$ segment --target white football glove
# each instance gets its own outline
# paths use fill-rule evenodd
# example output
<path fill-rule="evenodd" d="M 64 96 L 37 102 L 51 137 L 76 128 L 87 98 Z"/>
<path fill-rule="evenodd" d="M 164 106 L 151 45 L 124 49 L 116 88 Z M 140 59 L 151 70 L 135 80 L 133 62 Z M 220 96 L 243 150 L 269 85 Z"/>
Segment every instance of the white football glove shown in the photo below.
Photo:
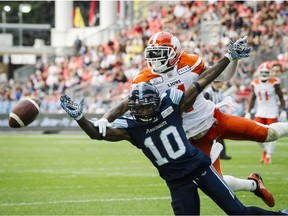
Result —
<path fill-rule="evenodd" d="M 244 117 L 244 118 L 251 119 L 251 114 L 248 112 L 247 112 Z"/>
<path fill-rule="evenodd" d="M 286 121 L 287 119 L 287 112 L 284 110 L 283 109 L 280 113 L 279 117 L 279 121 Z"/>
<path fill-rule="evenodd" d="M 99 133 L 100 133 L 104 136 L 106 136 L 106 131 L 107 127 L 112 127 L 112 123 L 108 123 L 110 122 L 105 118 L 102 118 L 98 120 L 94 123 L 94 127 L 98 127 L 99 129 Z"/>

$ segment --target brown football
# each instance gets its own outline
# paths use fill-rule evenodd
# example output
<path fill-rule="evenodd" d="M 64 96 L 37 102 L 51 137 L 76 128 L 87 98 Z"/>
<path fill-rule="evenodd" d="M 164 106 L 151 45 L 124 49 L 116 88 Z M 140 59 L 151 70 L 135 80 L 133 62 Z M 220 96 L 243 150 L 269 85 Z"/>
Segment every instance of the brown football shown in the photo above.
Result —
<path fill-rule="evenodd" d="M 41 103 L 39 99 L 35 98 L 23 98 L 16 104 L 12 111 L 9 115 L 9 126 L 12 128 L 17 128 L 24 127 L 30 124 L 35 120 L 39 113 Z"/>

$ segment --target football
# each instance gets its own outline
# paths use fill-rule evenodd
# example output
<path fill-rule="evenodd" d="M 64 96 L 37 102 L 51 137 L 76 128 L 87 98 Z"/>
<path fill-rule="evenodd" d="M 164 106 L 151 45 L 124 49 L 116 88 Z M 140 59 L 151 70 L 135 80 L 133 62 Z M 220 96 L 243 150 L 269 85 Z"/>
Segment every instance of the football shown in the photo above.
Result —
<path fill-rule="evenodd" d="M 37 117 L 39 113 L 41 103 L 39 99 L 35 98 L 23 98 L 16 104 L 12 111 L 9 115 L 9 126 L 12 128 L 19 128 L 24 127 L 32 123 Z"/>

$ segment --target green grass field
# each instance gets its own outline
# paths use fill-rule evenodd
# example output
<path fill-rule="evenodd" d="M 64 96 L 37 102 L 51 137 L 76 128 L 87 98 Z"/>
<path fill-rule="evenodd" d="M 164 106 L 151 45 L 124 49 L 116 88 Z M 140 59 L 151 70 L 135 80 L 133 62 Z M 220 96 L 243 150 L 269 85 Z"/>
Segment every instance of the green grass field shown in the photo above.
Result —
<path fill-rule="evenodd" d="M 94 141 L 84 135 L 20 135 L 12 134 L 10 135 L 0 135 L 0 215 L 7 215 L 173 215 L 170 203 L 170 197 L 164 181 L 159 177 L 156 170 L 138 149 L 126 142 L 110 143 L 103 141 Z M 258 163 L 261 153 L 257 143 L 252 142 L 226 141 L 228 152 L 234 159 L 222 162 L 223 173 L 245 178 L 252 172 L 260 172 L 266 185 L 274 195 L 276 204 L 273 210 L 288 209 L 288 172 L 288 139 L 282 139 L 278 141 L 273 159 L 273 164 L 267 166 Z M 224 215 L 223 211 L 201 192 L 201 215 Z M 256 197 L 250 192 L 236 192 L 239 199 L 246 205 L 256 205 L 268 209 L 262 200 Z"/>

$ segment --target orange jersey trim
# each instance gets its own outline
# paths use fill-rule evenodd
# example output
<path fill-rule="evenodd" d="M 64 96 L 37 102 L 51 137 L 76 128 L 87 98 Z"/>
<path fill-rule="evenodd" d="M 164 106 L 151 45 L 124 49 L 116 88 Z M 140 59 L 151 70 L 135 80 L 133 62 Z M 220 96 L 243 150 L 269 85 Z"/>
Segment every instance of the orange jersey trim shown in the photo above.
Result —
<path fill-rule="evenodd" d="M 268 79 L 268 83 L 275 85 L 282 83 L 281 82 L 279 78 L 275 77 L 272 77 Z M 251 84 L 253 85 L 257 85 L 261 84 L 260 80 L 261 79 L 257 78 L 253 80 Z"/>
<path fill-rule="evenodd" d="M 179 61 L 177 64 L 177 70 L 181 70 L 180 69 L 188 66 L 191 68 L 191 72 L 199 75 L 205 70 L 205 66 L 204 62 L 199 56 L 191 54 L 187 54 L 186 52 L 182 52 L 180 56 Z M 160 75 L 152 72 L 150 68 L 145 68 L 134 78 L 133 83 L 134 84 L 141 82 L 147 82 L 155 78 L 160 77 Z"/>

